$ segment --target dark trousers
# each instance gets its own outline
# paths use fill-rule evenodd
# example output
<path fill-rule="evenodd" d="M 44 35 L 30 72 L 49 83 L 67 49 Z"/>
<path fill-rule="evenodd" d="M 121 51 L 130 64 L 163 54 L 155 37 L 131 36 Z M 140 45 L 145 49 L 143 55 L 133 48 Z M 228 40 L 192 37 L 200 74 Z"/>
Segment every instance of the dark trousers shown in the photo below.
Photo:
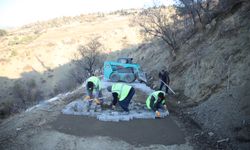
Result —
<path fill-rule="evenodd" d="M 168 88 L 161 80 L 160 82 L 160 86 L 159 90 L 162 90 L 165 85 L 165 92 L 168 93 Z"/>
<path fill-rule="evenodd" d="M 127 97 L 122 101 L 120 101 L 118 102 L 121 107 L 122 107 L 124 111 L 128 112 L 129 111 L 128 108 L 130 102 L 132 98 L 135 93 L 135 91 L 133 87 L 132 87 L 129 92 Z"/>

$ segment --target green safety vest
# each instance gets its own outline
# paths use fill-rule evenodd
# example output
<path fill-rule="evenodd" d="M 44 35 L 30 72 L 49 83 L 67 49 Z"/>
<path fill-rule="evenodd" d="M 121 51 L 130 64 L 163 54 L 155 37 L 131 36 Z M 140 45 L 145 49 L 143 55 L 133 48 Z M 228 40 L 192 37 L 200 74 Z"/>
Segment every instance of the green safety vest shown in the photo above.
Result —
<path fill-rule="evenodd" d="M 118 95 L 119 101 L 122 101 L 128 96 L 130 89 L 133 87 L 126 84 L 120 83 L 116 83 L 112 85 L 112 87 L 111 91 L 117 93 Z"/>
<path fill-rule="evenodd" d="M 158 95 L 159 93 L 163 93 L 165 97 L 165 95 L 166 95 L 164 91 L 156 91 L 152 93 L 148 96 L 148 97 L 146 101 L 146 105 L 148 109 L 151 109 L 150 105 L 150 101 L 152 96 L 155 98 L 154 105 L 156 103 L 158 99 Z M 165 104 L 165 100 L 164 99 L 161 103 L 164 105 Z"/>
<path fill-rule="evenodd" d="M 101 88 L 100 83 L 100 79 L 98 77 L 92 76 L 93 77 L 88 78 L 86 83 L 91 82 L 93 82 L 94 86 L 94 92 L 96 90 L 100 90 Z"/>

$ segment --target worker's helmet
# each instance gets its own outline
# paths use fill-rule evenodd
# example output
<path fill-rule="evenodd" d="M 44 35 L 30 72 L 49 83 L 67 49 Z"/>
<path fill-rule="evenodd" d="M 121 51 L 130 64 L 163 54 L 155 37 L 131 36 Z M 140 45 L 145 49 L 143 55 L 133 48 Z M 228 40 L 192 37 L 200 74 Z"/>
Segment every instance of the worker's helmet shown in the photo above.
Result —
<path fill-rule="evenodd" d="M 110 93 L 112 89 L 112 86 L 108 86 L 107 89 Z"/>
<path fill-rule="evenodd" d="M 159 99 L 161 100 L 165 99 L 165 94 L 161 92 L 158 94 Z"/>
<path fill-rule="evenodd" d="M 94 86 L 94 83 L 90 81 L 88 82 L 87 83 L 87 89 L 89 90 L 93 90 Z"/>

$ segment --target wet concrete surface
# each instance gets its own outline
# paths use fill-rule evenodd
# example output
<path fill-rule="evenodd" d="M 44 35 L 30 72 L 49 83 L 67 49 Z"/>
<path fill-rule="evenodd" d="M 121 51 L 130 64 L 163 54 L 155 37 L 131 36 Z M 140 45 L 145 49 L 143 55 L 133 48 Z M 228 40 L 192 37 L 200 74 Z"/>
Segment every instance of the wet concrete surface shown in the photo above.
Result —
<path fill-rule="evenodd" d="M 113 122 L 106 122 L 100 121 L 93 117 L 81 116 L 70 115 L 66 115 L 60 114 L 56 120 L 51 123 L 52 128 L 62 133 L 83 137 L 106 136 L 111 138 L 114 140 L 122 140 L 127 142 L 133 145 L 140 146 L 146 146 L 154 144 L 172 145 L 173 144 L 185 144 L 185 139 L 183 131 L 180 129 L 170 116 L 163 119 L 136 119 L 131 121 Z"/>

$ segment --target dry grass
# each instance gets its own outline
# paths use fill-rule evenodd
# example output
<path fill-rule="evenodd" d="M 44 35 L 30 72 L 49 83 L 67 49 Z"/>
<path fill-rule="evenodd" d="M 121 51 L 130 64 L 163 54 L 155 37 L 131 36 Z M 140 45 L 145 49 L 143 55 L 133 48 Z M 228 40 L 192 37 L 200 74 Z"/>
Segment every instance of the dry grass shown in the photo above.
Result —
<path fill-rule="evenodd" d="M 51 97 L 61 92 L 64 92 L 71 89 L 76 86 L 73 80 L 68 76 L 74 66 L 71 62 L 77 50 L 78 45 L 84 44 L 88 43 L 91 38 L 99 36 L 101 44 L 104 46 L 104 52 L 120 50 L 132 45 L 136 45 L 142 41 L 136 26 L 130 27 L 129 24 L 132 17 L 122 11 L 123 15 L 117 14 L 93 14 L 85 15 L 69 18 L 59 18 L 46 22 L 41 22 L 34 24 L 28 25 L 18 29 L 8 31 L 8 34 L 1 38 L 0 43 L 0 77 L 6 77 L 9 81 L 13 80 L 24 79 L 33 79 L 36 83 L 36 88 L 29 89 L 33 91 L 28 94 L 28 89 L 26 83 L 19 84 L 11 82 L 7 82 L 4 84 L 8 87 L 15 87 L 9 90 L 14 91 L 12 97 L 16 101 L 18 100 L 23 103 L 31 103 L 31 101 L 36 101 L 36 93 L 41 93 L 41 97 L 44 99 Z M 1 92 L 2 97 L 8 96 L 9 93 Z M 27 101 L 28 96 L 32 99 Z M 19 98 L 15 97 L 19 93 Z M 19 100 L 21 96 L 23 100 Z M 5 87 L 1 87 L 0 90 L 1 90 Z"/>

